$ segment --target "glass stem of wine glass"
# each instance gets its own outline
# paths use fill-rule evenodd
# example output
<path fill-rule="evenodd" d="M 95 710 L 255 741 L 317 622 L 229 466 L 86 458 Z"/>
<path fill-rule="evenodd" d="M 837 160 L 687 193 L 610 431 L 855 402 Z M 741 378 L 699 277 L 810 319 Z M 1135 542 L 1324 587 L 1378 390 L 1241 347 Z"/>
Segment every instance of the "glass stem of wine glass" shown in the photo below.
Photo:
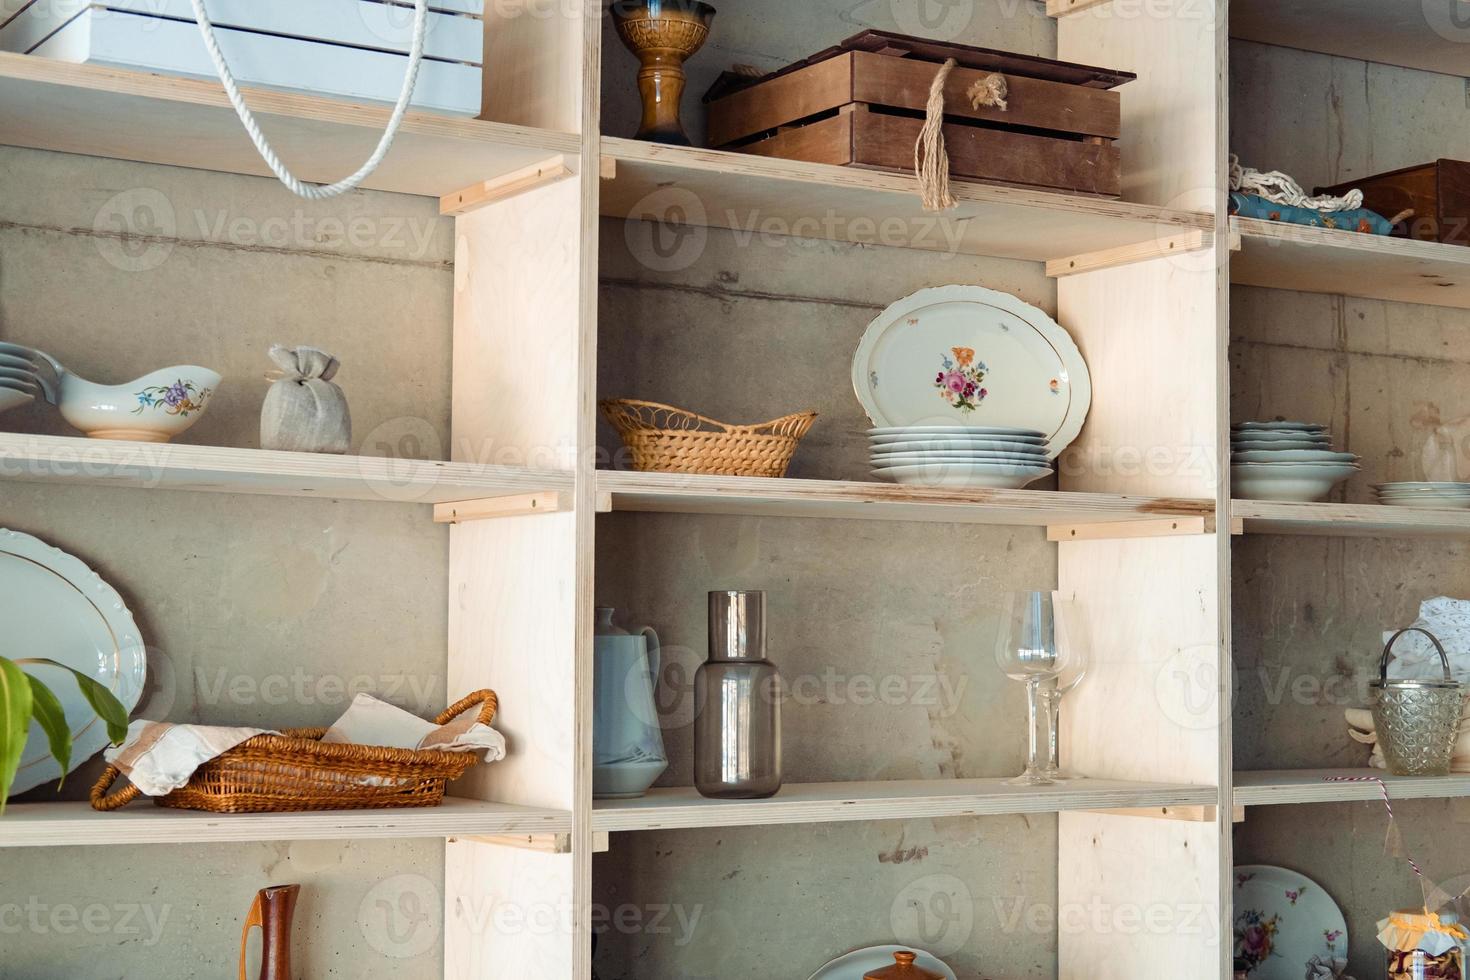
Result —
<path fill-rule="evenodd" d="M 1046 732 L 1046 760 L 1044 771 L 1054 777 L 1060 773 L 1059 752 L 1059 709 L 1062 692 L 1053 685 L 1049 688 L 1043 689 L 1041 693 Z"/>
<path fill-rule="evenodd" d="M 1041 680 L 1038 676 L 1027 679 L 1028 720 L 1029 744 L 1028 772 L 1041 773 L 1046 770 L 1042 760 L 1039 735 L 1039 703 L 1042 699 Z"/>

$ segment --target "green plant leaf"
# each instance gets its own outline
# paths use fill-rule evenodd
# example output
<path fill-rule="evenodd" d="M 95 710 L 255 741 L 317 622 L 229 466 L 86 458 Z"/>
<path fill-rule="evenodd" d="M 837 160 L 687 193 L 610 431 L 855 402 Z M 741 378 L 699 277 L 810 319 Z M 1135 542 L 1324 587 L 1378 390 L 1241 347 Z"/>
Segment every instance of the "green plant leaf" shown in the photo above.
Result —
<path fill-rule="evenodd" d="M 32 695 L 32 714 L 48 738 L 51 754 L 60 766 L 61 774 L 57 789 L 61 788 L 69 768 L 72 744 L 71 734 L 65 716 L 64 709 L 56 695 L 43 683 L 33 676 L 27 675 Z"/>
<path fill-rule="evenodd" d="M 116 745 L 125 739 L 128 726 L 128 711 L 115 696 L 97 681 L 61 663 L 45 658 L 26 658 L 16 662 L 22 664 L 41 664 L 65 670 L 73 675 L 83 696 L 106 725 L 111 742 Z"/>
<path fill-rule="evenodd" d="M 16 774 L 27 737 L 32 708 L 32 693 L 28 679 L 17 664 L 5 658 L 0 658 L 0 815 L 4 812 L 5 803 Z"/>

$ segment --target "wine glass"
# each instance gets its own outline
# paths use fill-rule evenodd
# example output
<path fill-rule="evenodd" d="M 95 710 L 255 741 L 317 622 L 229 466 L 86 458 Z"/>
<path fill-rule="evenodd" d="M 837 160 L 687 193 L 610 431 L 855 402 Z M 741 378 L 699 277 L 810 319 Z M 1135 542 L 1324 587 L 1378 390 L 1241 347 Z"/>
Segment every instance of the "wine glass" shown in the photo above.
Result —
<path fill-rule="evenodd" d="M 1044 591 L 1014 592 L 1008 596 L 1007 611 L 997 640 L 996 659 L 1003 673 L 1010 678 L 1026 683 L 1028 711 L 1029 752 L 1026 770 L 1008 784 L 1034 786 L 1053 784 L 1054 778 L 1047 774 L 1047 760 L 1043 759 L 1039 735 L 1043 685 L 1058 678 L 1069 667 L 1072 651 L 1067 639 L 1066 604 L 1057 593 Z"/>

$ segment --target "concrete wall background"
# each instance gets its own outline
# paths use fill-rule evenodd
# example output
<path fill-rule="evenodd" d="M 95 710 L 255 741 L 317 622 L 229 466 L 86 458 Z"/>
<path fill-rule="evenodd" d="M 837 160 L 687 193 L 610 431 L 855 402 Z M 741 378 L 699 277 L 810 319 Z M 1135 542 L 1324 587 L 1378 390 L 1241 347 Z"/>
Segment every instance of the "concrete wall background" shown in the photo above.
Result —
<path fill-rule="evenodd" d="M 1342 709 L 1367 704 L 1366 682 L 1376 673 L 1382 630 L 1411 623 L 1421 600 L 1438 595 L 1470 596 L 1465 542 L 1250 536 L 1236 540 L 1234 577 L 1235 757 L 1239 769 L 1365 766 L 1366 750 L 1346 738 Z M 1278 416 L 1328 422 L 1340 447 L 1363 455 L 1363 473 L 1338 490 L 1337 499 L 1371 503 L 1373 483 L 1424 479 L 1417 465 L 1430 418 L 1453 420 L 1470 414 L 1470 359 L 1463 339 L 1470 330 L 1470 312 L 1237 286 L 1232 291 L 1232 414 L 1237 421 Z M 1465 158 L 1470 149 L 1465 79 L 1235 41 L 1232 46 L 1232 147 L 1250 167 L 1286 170 L 1308 187 L 1352 179 L 1443 157 Z M 1236 834 L 1237 862 L 1288 866 L 1319 881 L 1348 917 L 1352 976 L 1380 976 L 1384 966 L 1373 923 L 1389 911 L 1423 902 L 1412 873 L 1401 859 L 1384 856 L 1385 812 L 1380 803 L 1254 808 Z M 1445 845 L 1463 830 L 1464 807 L 1448 800 L 1396 805 L 1406 842 L 1431 877 L 1452 878 L 1470 871 L 1456 848 Z"/>
<path fill-rule="evenodd" d="M 329 204 L 300 204 L 272 181 L 0 147 L 0 338 L 44 348 L 86 378 L 118 383 L 165 365 L 201 363 L 226 375 L 218 399 L 182 442 L 256 447 L 270 342 L 314 344 L 338 354 L 362 453 L 438 456 L 448 433 L 452 230 L 424 199 L 362 192 Z M 84 488 L 0 482 L 0 526 L 30 533 L 83 559 L 121 592 L 150 647 L 150 689 L 137 717 L 273 727 L 327 724 L 344 710 L 354 684 L 425 714 L 443 709 L 445 692 L 447 531 L 430 523 L 426 508 L 376 503 Z M 19 980 L 228 975 L 234 970 L 240 923 L 257 888 L 292 881 L 304 883 L 295 951 L 301 976 L 439 977 L 443 844 L 431 840 L 10 850 L 0 861 L 0 975 Z M 425 901 L 426 921 L 401 920 L 392 934 L 373 887 L 407 873 Z M 72 434 L 57 415 L 25 408 L 0 418 L 7 431 Z M 82 801 L 101 767 L 99 757 L 72 774 L 60 796 Z M 66 916 L 95 905 L 109 909 L 106 929 L 89 933 Z M 416 948 L 385 940 L 411 933 L 429 940 L 429 948 L 402 959 Z M 23 796 L 27 802 L 57 798 L 48 785 Z"/>

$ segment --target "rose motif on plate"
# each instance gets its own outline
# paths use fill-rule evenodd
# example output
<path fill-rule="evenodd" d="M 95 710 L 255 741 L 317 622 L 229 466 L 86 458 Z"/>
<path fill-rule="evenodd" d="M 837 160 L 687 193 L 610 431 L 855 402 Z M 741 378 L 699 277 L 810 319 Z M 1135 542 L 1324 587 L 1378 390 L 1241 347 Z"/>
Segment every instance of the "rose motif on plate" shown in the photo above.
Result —
<path fill-rule="evenodd" d="M 973 412 L 988 395 L 987 389 L 982 386 L 989 370 L 984 362 L 975 362 L 975 350 L 965 347 L 953 347 L 949 354 L 941 354 L 942 369 L 936 374 L 934 386 L 945 401 L 952 407 L 966 413 Z"/>
<path fill-rule="evenodd" d="M 1245 909 L 1237 915 L 1234 929 L 1236 944 L 1235 954 L 1238 967 L 1242 966 L 1249 972 L 1262 964 L 1273 955 L 1276 935 L 1280 922 L 1280 917 L 1276 915 L 1268 917 L 1260 911 Z"/>

